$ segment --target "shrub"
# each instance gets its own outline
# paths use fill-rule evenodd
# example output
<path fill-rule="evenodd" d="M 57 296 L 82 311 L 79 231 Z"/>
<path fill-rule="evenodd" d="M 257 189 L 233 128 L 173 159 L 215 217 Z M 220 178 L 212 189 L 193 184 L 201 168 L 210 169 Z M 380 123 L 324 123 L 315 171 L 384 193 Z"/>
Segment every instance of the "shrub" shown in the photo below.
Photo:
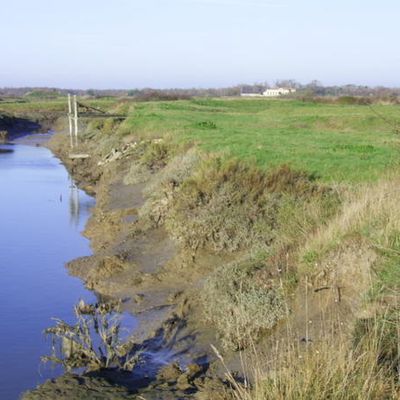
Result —
<path fill-rule="evenodd" d="M 151 141 L 145 148 L 143 155 L 140 160 L 141 163 L 145 165 L 149 168 L 154 170 L 155 169 L 159 169 L 165 166 L 167 162 L 169 154 L 169 146 L 161 141 Z"/>
<path fill-rule="evenodd" d="M 140 210 L 140 218 L 146 223 L 152 225 L 158 225 L 164 223 L 166 217 L 170 209 L 174 191 L 179 189 L 180 185 L 191 176 L 194 170 L 200 162 L 200 156 L 196 149 L 192 148 L 185 153 L 176 156 L 161 170 L 156 174 L 154 174 L 143 192 L 147 197 L 145 204 Z"/>
<path fill-rule="evenodd" d="M 184 182 L 181 189 L 177 192 L 166 220 L 167 227 L 175 238 L 181 241 L 186 247 L 194 249 L 207 247 L 215 251 L 225 250 L 232 251 L 249 246 L 253 243 L 261 243 L 268 244 L 272 239 L 270 232 L 274 224 L 274 209 L 277 205 L 276 196 L 264 196 L 264 177 L 262 173 L 238 163 L 229 162 L 224 165 L 221 160 L 217 159 L 205 164 L 195 175 Z"/>
<path fill-rule="evenodd" d="M 270 329 L 282 318 L 286 315 L 286 307 L 282 290 L 271 280 L 259 279 L 257 271 L 266 267 L 260 261 L 252 260 L 247 260 L 222 266 L 209 276 L 205 283 L 202 294 L 202 303 L 206 320 L 213 323 L 220 335 L 224 347 L 237 350 L 244 348 L 252 341 L 256 341 L 262 333 Z"/>
<path fill-rule="evenodd" d="M 346 96 L 342 96 L 337 99 L 337 103 L 343 105 L 368 105 L 372 104 L 372 99 L 366 97 Z"/>
<path fill-rule="evenodd" d="M 196 127 L 203 129 L 215 129 L 217 128 L 216 124 L 212 121 L 201 121 L 196 124 Z"/>
<path fill-rule="evenodd" d="M 143 141 L 139 143 L 131 154 L 133 155 L 133 162 L 123 180 L 124 184 L 134 184 L 148 181 L 153 173 L 165 166 L 169 157 L 170 149 L 168 145 L 160 141 L 155 140 L 153 141 Z"/>
<path fill-rule="evenodd" d="M 278 215 L 283 203 L 283 199 L 289 196 L 302 204 L 306 204 L 315 195 L 321 196 L 320 189 L 304 173 L 293 171 L 288 167 L 282 167 L 267 174 L 254 167 L 235 161 L 224 162 L 220 159 L 212 159 L 202 165 L 193 176 L 186 180 L 176 192 L 166 219 L 166 225 L 174 237 L 183 243 L 186 247 L 194 249 L 201 248 L 208 248 L 215 251 L 225 250 L 230 252 L 252 247 L 262 249 L 268 248 L 276 237 L 279 227 Z"/>

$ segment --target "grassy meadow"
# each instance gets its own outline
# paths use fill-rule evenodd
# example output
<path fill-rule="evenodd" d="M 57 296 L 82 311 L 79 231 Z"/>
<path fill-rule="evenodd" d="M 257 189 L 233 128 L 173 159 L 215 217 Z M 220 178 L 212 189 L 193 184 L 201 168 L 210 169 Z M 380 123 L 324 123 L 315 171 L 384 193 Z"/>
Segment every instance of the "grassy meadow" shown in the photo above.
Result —
<path fill-rule="evenodd" d="M 129 117 L 120 130 L 149 137 L 158 137 L 166 135 L 179 142 L 194 142 L 207 152 L 220 152 L 229 157 L 250 161 L 265 170 L 284 164 L 306 171 L 326 182 L 362 182 L 376 179 L 385 172 L 398 164 L 399 155 L 398 137 L 393 134 L 393 128 L 371 110 L 370 106 L 356 105 L 326 104 L 293 100 L 241 99 L 196 99 L 188 101 L 137 103 L 130 108 Z M 400 107 L 396 105 L 374 105 L 374 109 L 388 119 L 400 122 Z"/>

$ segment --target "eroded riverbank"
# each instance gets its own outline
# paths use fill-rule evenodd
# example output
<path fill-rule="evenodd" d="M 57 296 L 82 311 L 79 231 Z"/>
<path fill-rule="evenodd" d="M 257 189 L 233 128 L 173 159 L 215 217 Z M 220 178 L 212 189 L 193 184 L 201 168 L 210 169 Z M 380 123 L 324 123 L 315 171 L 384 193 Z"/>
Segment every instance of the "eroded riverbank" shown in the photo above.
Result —
<path fill-rule="evenodd" d="M 236 160 L 225 159 L 213 154 L 200 154 L 194 145 L 178 148 L 163 138 L 145 140 L 129 136 L 108 136 L 101 130 L 88 129 L 77 151 L 88 154 L 90 158 L 70 160 L 67 136 L 56 135 L 49 146 L 61 157 L 81 186 L 96 195 L 97 205 L 85 231 L 95 251 L 93 256 L 79 258 L 68 264 L 70 272 L 84 280 L 87 287 L 107 297 L 123 299 L 124 308 L 138 317 L 140 324 L 135 334 L 135 349 L 145 355 L 131 374 L 108 370 L 78 376 L 70 375 L 48 383 L 27 395 L 26 399 L 51 398 L 56 393 L 85 398 L 112 398 L 109 392 L 114 390 L 115 398 L 175 399 L 179 398 L 228 399 L 232 396 L 230 386 L 220 379 L 221 358 L 210 350 L 213 343 L 221 350 L 228 369 L 241 371 L 250 379 L 255 370 L 251 367 L 252 357 L 262 357 L 266 373 L 275 373 L 269 369 L 296 348 L 300 359 L 311 347 L 347 343 L 358 317 L 368 315 L 363 299 L 369 289 L 366 277 L 377 257 L 365 242 L 349 243 L 323 255 L 321 263 L 308 264 L 310 241 L 340 213 L 344 192 L 317 181 L 307 173 L 284 166 L 265 172 Z M 279 345 L 279 352 L 272 353 L 267 350 Z M 231 376 L 230 384 L 235 386 L 237 381 Z M 353 275 L 349 282 L 349 270 Z M 243 360 L 251 366 L 243 366 Z"/>
<path fill-rule="evenodd" d="M 320 188 L 305 175 L 283 168 L 266 175 L 235 163 L 222 167 L 217 159 L 209 158 L 206 171 L 199 168 L 201 157 L 194 149 L 183 149 L 173 157 L 167 156 L 169 149 L 162 139 L 137 142 L 130 137 L 111 148 L 106 136 L 83 141 L 77 151 L 91 155 L 85 159 L 69 159 L 68 136 L 57 134 L 48 145 L 63 160 L 81 187 L 96 195 L 96 206 L 85 230 L 94 250 L 94 255 L 76 259 L 68 264 L 69 271 L 83 280 L 88 288 L 106 297 L 123 299 L 123 309 L 138 317 L 139 327 L 134 333 L 135 347 L 145 355 L 132 373 L 128 375 L 110 371 L 67 377 L 50 382 L 27 395 L 25 399 L 50 398 L 57 392 L 66 398 L 70 396 L 89 396 L 94 386 L 98 388 L 93 395 L 111 399 L 110 391 L 115 387 L 115 398 L 177 399 L 185 398 L 228 399 L 232 396 L 228 385 L 222 381 L 221 364 L 210 345 L 222 348 L 230 369 L 240 371 L 242 353 L 234 352 L 274 327 L 286 314 L 280 288 L 283 274 L 289 273 L 288 255 L 285 260 L 287 266 L 278 269 L 267 261 L 259 261 L 251 255 L 269 248 L 271 240 L 271 229 L 278 231 L 278 212 L 289 196 L 302 207 L 312 200 L 318 208 L 330 189 Z M 300 309 L 293 330 L 296 340 L 302 340 L 304 311 Z M 283 326 L 276 331 L 278 338 L 287 334 Z M 267 336 L 264 346 L 269 347 L 275 339 Z M 315 335 L 321 334 L 317 328 Z"/>
<path fill-rule="evenodd" d="M 207 398 L 216 398 L 216 393 L 225 391 L 223 383 L 206 373 L 211 360 L 209 343 L 214 340 L 209 337 L 214 333 L 196 329 L 195 313 L 186 295 L 196 288 L 196 284 L 204 272 L 193 275 L 194 269 L 184 270 L 189 259 L 193 262 L 191 254 L 183 254 L 177 242 L 171 238 L 163 228 L 142 232 L 134 232 L 140 207 L 144 205 L 143 184 L 124 184 L 122 179 L 130 169 L 130 160 L 124 160 L 99 168 L 98 164 L 100 160 L 94 153 L 90 160 L 69 160 L 65 136 L 57 135 L 48 145 L 62 158 L 81 186 L 96 195 L 96 206 L 85 231 L 95 251 L 95 255 L 77 259 L 69 263 L 68 268 L 72 274 L 83 279 L 87 287 L 104 296 L 123 299 L 124 310 L 133 313 L 139 321 L 139 327 L 134 333 L 134 340 L 143 355 L 142 360 L 132 374 L 123 376 L 116 373 L 106 373 L 108 382 L 105 386 L 103 373 L 86 375 L 78 379 L 73 376 L 48 383 L 37 391 L 27 394 L 25 398 L 51 398 L 55 391 L 61 391 L 65 399 L 81 390 L 81 395 L 88 395 L 93 385 L 99 387 L 96 395 L 115 399 L 144 394 L 149 398 L 188 398 L 200 393 Z M 207 256 L 199 257 L 205 268 L 209 268 Z M 114 392 L 107 385 L 116 385 Z M 84 382 L 77 388 L 77 381 Z M 189 324 L 189 315 L 193 318 Z M 187 274 L 186 280 L 182 274 Z M 120 388 L 125 387 L 125 392 Z"/>

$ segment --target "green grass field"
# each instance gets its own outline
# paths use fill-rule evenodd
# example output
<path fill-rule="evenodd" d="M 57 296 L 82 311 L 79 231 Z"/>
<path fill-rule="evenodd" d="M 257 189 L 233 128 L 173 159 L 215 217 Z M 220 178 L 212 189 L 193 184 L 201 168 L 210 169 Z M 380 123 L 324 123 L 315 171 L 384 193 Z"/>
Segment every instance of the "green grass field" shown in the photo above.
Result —
<path fill-rule="evenodd" d="M 399 136 L 394 133 L 393 127 L 377 115 L 369 106 L 363 105 L 330 104 L 281 99 L 202 99 L 162 102 L 139 102 L 127 101 L 119 102 L 117 98 L 103 98 L 101 99 L 83 99 L 84 103 L 107 111 L 116 108 L 119 113 L 129 112 L 128 117 L 118 131 L 122 134 L 135 134 L 141 137 L 157 137 L 168 136 L 176 143 L 188 142 L 198 144 L 204 151 L 221 153 L 228 157 L 232 157 L 251 162 L 266 170 L 286 163 L 294 168 L 308 171 L 324 182 L 362 182 L 375 180 L 398 165 L 400 158 Z M 33 115 L 46 112 L 62 115 L 67 112 L 66 96 L 47 100 L 26 97 L 16 101 L 9 100 L 0 102 L 0 113 L 15 115 Z M 373 105 L 375 110 L 389 120 L 400 123 L 400 105 Z"/>
<path fill-rule="evenodd" d="M 367 105 L 353 105 L 325 104 L 292 100 L 242 99 L 195 99 L 188 101 L 137 103 L 131 108 L 131 114 L 121 128 L 122 133 L 133 133 L 141 136 L 156 137 L 168 135 L 178 142 L 195 142 L 207 151 L 222 152 L 228 156 L 251 161 L 264 169 L 283 164 L 308 171 L 325 182 L 360 182 L 374 180 L 397 165 L 400 159 L 399 137 L 394 134 L 392 127 L 376 115 Z M 375 105 L 374 109 L 391 120 L 400 121 L 400 107 L 393 105 Z"/>

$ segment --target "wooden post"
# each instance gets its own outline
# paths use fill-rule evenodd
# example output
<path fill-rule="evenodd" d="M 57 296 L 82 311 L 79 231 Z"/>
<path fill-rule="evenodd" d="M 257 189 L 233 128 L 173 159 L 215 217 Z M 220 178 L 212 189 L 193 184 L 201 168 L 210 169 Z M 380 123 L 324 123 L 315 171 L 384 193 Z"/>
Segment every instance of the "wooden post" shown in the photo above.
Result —
<path fill-rule="evenodd" d="M 74 95 L 74 113 L 75 131 L 75 144 L 78 145 L 78 112 L 77 97 L 78 96 Z"/>
<path fill-rule="evenodd" d="M 69 125 L 70 143 L 72 149 L 74 146 L 73 135 L 72 116 L 72 103 L 71 96 L 72 95 L 68 94 L 68 115 Z"/>

